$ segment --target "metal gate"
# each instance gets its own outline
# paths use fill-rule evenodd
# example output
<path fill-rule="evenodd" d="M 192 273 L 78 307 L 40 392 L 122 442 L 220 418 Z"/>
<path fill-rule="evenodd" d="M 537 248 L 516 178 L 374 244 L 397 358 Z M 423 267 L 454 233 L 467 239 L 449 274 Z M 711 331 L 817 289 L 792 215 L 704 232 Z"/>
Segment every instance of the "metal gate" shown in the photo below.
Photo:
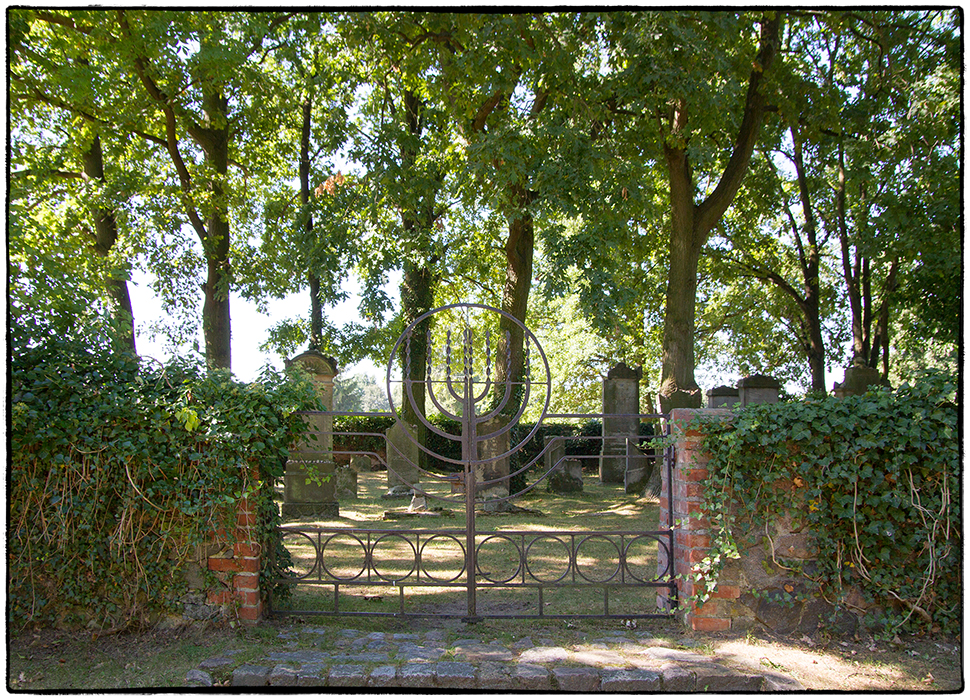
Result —
<path fill-rule="evenodd" d="M 534 334 L 509 314 L 480 304 L 456 304 L 429 311 L 410 324 L 396 343 L 386 372 L 390 414 L 329 413 L 335 416 L 388 416 L 404 431 L 408 450 L 388 441 L 386 466 L 418 499 L 464 507 L 464 527 L 418 529 L 281 526 L 285 545 L 307 552 L 300 567 L 276 579 L 272 586 L 323 588 L 323 609 L 287 609 L 276 594 L 270 598 L 273 614 L 440 616 L 476 621 L 485 618 L 644 618 L 668 616 L 676 604 L 673 555 L 672 493 L 661 494 L 669 517 L 665 527 L 591 531 L 538 529 L 491 530 L 478 527 L 479 510 L 490 514 L 516 508 L 513 502 L 564 468 L 565 454 L 552 461 L 546 457 L 570 439 L 555 437 L 507 472 L 493 467 L 511 459 L 535 438 L 543 420 L 603 418 L 597 414 L 548 414 L 552 382 L 548 362 Z M 394 592 L 399 600 L 393 611 L 374 612 L 342 606 L 343 596 L 353 588 Z M 611 609 L 611 593 L 655 589 L 665 597 L 663 606 L 630 611 Z M 602 602 L 602 610 L 546 611 L 551 601 L 568 589 L 594 593 Z M 453 595 L 445 605 L 411 609 L 408 592 L 449 588 Z M 395 357 L 407 367 L 419 344 L 427 356 L 424 380 L 394 377 Z M 426 447 L 418 434 L 422 428 L 443 441 L 460 444 L 460 457 L 449 457 Z M 511 377 L 510 334 L 522 333 L 522 377 Z M 644 462 L 637 435 L 627 436 L 620 460 Z M 668 484 L 673 463 L 671 446 L 653 453 L 653 469 L 665 469 Z M 479 605 L 480 595 L 500 592 L 517 600 L 515 606 Z M 430 420 L 422 404 L 461 427 L 457 435 L 446 431 Z M 420 467 L 419 462 L 431 460 L 453 466 L 454 473 L 443 474 Z M 640 420 L 655 420 L 661 425 L 660 438 L 668 431 L 666 415 L 637 415 Z M 444 342 L 435 347 L 429 321 L 433 316 Z M 527 412 L 536 417 L 531 429 L 515 429 Z M 373 450 L 343 450 L 336 454 L 363 454 L 380 458 Z M 540 475 L 530 481 L 522 479 L 541 462 Z M 416 449 L 426 456 L 414 460 Z M 417 328 L 429 328 L 418 338 Z M 342 438 L 361 434 L 337 433 Z M 522 486 L 513 493 L 510 484 Z"/>

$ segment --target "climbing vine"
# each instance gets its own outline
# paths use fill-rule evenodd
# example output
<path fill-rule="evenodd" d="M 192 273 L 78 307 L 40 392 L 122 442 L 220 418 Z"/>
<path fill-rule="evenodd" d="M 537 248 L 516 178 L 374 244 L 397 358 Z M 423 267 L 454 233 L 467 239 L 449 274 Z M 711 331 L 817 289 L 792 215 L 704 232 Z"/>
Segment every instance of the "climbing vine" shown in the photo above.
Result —
<path fill-rule="evenodd" d="M 709 594 L 724 563 L 746 549 L 763 543 L 771 548 L 769 523 L 785 517 L 798 519 L 809 528 L 819 553 L 812 567 L 776 558 L 774 564 L 801 573 L 817 587 L 817 593 L 839 608 L 867 615 L 870 622 L 889 631 L 922 629 L 957 633 L 962 620 L 960 461 L 954 379 L 945 373 L 928 373 L 912 384 L 893 390 L 882 388 L 844 399 L 829 397 L 746 407 L 736 412 L 730 421 L 703 421 L 704 445 L 711 456 L 703 511 L 710 521 L 711 547 L 709 556 L 695 567 L 694 577 Z M 852 592 L 860 593 L 865 605 L 853 603 Z"/>
<path fill-rule="evenodd" d="M 55 338 L 12 357 L 8 553 L 8 612 L 10 624 L 92 624 L 101 629 L 122 629 L 174 608 L 186 586 L 185 567 L 197 548 L 220 530 L 233 533 L 236 506 L 243 496 L 255 499 L 261 516 L 257 536 L 270 545 L 277 516 L 270 484 L 283 473 L 287 450 L 305 426 L 296 411 L 320 408 L 308 380 L 266 370 L 257 382 L 242 385 L 224 371 L 207 373 L 198 365 L 177 362 L 166 367 L 139 364 L 135 357 Z"/>

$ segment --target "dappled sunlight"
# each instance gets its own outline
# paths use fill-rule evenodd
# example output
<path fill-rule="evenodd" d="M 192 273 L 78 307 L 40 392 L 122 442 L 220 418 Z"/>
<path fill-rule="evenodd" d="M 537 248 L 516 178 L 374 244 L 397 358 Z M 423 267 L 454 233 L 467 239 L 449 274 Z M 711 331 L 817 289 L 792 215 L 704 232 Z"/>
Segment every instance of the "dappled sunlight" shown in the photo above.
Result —
<path fill-rule="evenodd" d="M 910 663 L 898 654 L 891 654 L 884 645 L 870 644 L 868 648 L 845 642 L 831 641 L 825 649 L 805 635 L 797 641 L 780 639 L 762 639 L 750 636 L 744 638 L 710 639 L 715 660 L 738 668 L 754 670 L 760 673 L 777 672 L 794 678 L 808 689 L 842 691 L 865 689 L 875 691 L 913 690 L 913 678 L 917 678 L 925 690 L 957 690 L 957 685 L 946 686 L 946 681 L 935 678 L 925 670 L 928 660 L 936 661 L 940 658 L 952 657 L 955 671 L 961 667 L 959 648 L 938 644 L 939 656 L 930 657 L 912 653 Z"/>
<path fill-rule="evenodd" d="M 522 615 L 552 615 L 639 614 L 656 611 L 656 589 L 641 586 L 656 581 L 658 538 L 619 533 L 651 532 L 658 529 L 658 499 L 629 496 L 619 484 L 599 484 L 597 476 L 590 476 L 584 493 L 556 495 L 542 489 L 534 489 L 527 498 L 512 500 L 521 510 L 476 514 L 477 592 L 483 614 Z M 409 513 L 410 499 L 386 500 L 386 472 L 367 472 L 358 476 L 358 498 L 340 503 L 340 516 L 287 522 L 290 528 L 325 528 L 318 532 L 289 532 L 283 541 L 292 559 L 291 574 L 303 580 L 281 608 L 293 611 L 330 611 L 390 614 L 405 610 L 411 613 L 446 610 L 459 615 L 465 603 L 465 509 L 429 499 L 433 513 Z"/>

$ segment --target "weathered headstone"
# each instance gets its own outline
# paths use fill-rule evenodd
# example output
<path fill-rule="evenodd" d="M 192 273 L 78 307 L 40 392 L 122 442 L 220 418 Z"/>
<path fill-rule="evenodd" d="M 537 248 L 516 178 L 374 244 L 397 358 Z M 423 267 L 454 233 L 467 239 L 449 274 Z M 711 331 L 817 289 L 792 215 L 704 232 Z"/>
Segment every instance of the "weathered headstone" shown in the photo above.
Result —
<path fill-rule="evenodd" d="M 545 468 L 548 473 L 547 490 L 554 493 L 566 493 L 581 492 L 583 488 L 582 460 L 575 458 L 566 458 L 566 440 L 560 436 L 547 436 L 545 439 L 546 449 L 544 457 Z"/>
<path fill-rule="evenodd" d="M 757 374 L 740 379 L 738 383 L 739 403 L 743 406 L 755 404 L 770 404 L 777 403 L 779 398 L 780 382 L 772 377 Z"/>
<path fill-rule="evenodd" d="M 639 425 L 639 382 L 642 376 L 641 368 L 632 369 L 624 363 L 620 363 L 611 369 L 603 383 L 603 415 L 602 434 L 604 439 L 599 466 L 599 474 L 601 483 L 624 483 L 626 470 L 628 466 L 627 453 L 627 439 L 636 439 Z M 639 457 L 631 454 L 631 460 L 635 461 Z M 639 463 L 630 467 L 643 468 Z"/>
<path fill-rule="evenodd" d="M 477 485 L 487 480 L 502 479 L 496 483 L 476 489 L 476 500 L 488 500 L 494 498 L 503 498 L 509 496 L 509 457 L 505 456 L 495 460 L 485 462 L 475 465 L 475 480 Z M 480 424 L 478 428 L 478 436 L 484 436 L 500 431 L 498 435 L 482 440 L 479 444 L 479 459 L 484 460 L 509 452 L 509 432 L 503 429 L 508 423 L 508 417 L 498 416 Z"/>
<path fill-rule="evenodd" d="M 739 389 L 735 387 L 722 386 L 714 388 L 706 392 L 707 402 L 707 408 L 728 408 L 740 403 Z"/>
<path fill-rule="evenodd" d="M 411 486 L 420 480 L 418 466 L 420 448 L 412 437 L 416 434 L 415 426 L 406 425 L 400 421 L 396 421 L 394 425 L 387 430 L 386 434 L 388 471 L 387 476 L 388 493 L 403 491 L 400 487 L 404 487 L 409 491 Z"/>
<path fill-rule="evenodd" d="M 353 455 L 350 459 L 350 467 L 358 474 L 365 472 L 369 472 L 373 470 L 373 466 L 372 459 L 366 455 Z"/>
<path fill-rule="evenodd" d="M 358 496 L 358 473 L 352 463 L 349 465 L 341 465 L 336 467 L 336 496 L 338 500 L 355 500 Z"/>
<path fill-rule="evenodd" d="M 859 364 L 854 364 L 845 370 L 844 381 L 841 383 L 835 382 L 832 394 L 837 398 L 844 398 L 848 396 L 865 394 L 870 386 L 882 384 L 880 370 Z"/>
<path fill-rule="evenodd" d="M 548 490 L 554 493 L 561 494 L 583 492 L 583 486 L 582 463 L 579 459 L 570 459 L 566 458 L 561 462 L 559 468 L 552 472 L 549 477 L 548 484 Z"/>
<path fill-rule="evenodd" d="M 333 418 L 328 415 L 312 415 L 308 417 L 309 429 L 304 438 L 291 450 L 284 475 L 284 499 L 282 512 L 283 518 L 315 517 L 338 515 L 334 474 L 336 465 L 333 459 Z M 316 350 L 309 350 L 285 363 L 287 367 L 297 366 L 306 371 L 313 382 L 324 406 L 329 409 L 333 404 L 333 378 L 337 372 L 335 361 Z"/>
<path fill-rule="evenodd" d="M 555 470 L 561 467 L 565 457 L 565 452 L 566 440 L 560 436 L 550 436 L 544 438 L 545 447 L 544 462 L 545 470 L 551 474 Z"/>

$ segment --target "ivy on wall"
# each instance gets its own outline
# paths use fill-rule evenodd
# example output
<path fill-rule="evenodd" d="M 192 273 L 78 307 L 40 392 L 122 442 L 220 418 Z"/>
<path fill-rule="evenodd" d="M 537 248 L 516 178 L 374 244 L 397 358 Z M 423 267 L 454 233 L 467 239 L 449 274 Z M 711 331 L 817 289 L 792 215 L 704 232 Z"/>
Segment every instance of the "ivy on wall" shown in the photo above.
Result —
<path fill-rule="evenodd" d="M 739 557 L 739 549 L 763 544 L 771 548 L 769 523 L 780 517 L 794 517 L 808 525 L 818 549 L 818 560 L 809 569 L 800 562 L 776 559 L 776 563 L 799 572 L 817 585 L 817 592 L 838 608 L 855 611 L 850 593 L 861 593 L 869 622 L 892 633 L 899 630 L 959 632 L 962 618 L 960 460 L 954 379 L 945 373 L 930 373 L 893 391 L 882 387 L 863 396 L 818 398 L 742 408 L 728 421 L 703 421 L 704 446 L 711 456 L 704 508 L 711 525 L 711 554 L 695 568 L 695 578 L 711 588 L 727 559 Z"/>
<path fill-rule="evenodd" d="M 242 497 L 254 498 L 261 516 L 257 536 L 271 546 L 278 515 L 272 503 L 272 482 L 283 474 L 287 450 L 306 425 L 294 411 L 320 409 L 311 384 L 305 377 L 283 375 L 267 369 L 257 382 L 242 385 L 224 371 L 206 373 L 202 367 L 184 363 L 161 367 L 140 365 L 134 357 L 56 339 L 12 357 L 8 543 L 8 611 L 10 624 L 94 624 L 103 629 L 122 629 L 174 608 L 186 586 L 185 567 L 198 546 L 210 541 L 216 531 L 234 532 L 236 506 Z M 251 467 L 257 466 L 258 480 L 250 477 Z"/>

